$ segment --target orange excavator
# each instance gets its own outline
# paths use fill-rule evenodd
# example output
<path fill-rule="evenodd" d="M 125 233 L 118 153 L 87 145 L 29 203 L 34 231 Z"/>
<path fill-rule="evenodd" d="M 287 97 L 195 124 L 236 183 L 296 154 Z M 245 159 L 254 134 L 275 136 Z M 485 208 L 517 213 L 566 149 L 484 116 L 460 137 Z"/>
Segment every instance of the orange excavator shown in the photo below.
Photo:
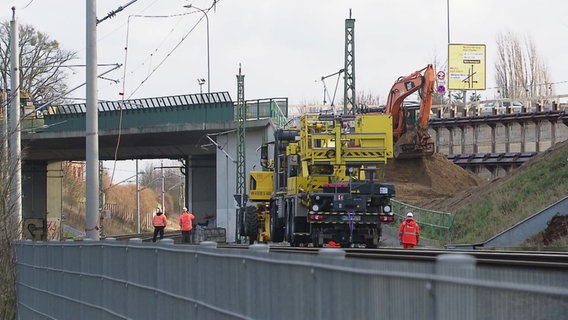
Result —
<path fill-rule="evenodd" d="M 435 72 L 431 63 L 424 68 L 404 77 L 400 77 L 392 87 L 389 93 L 386 106 L 384 112 L 392 115 L 393 127 L 394 155 L 396 159 L 418 158 L 434 154 L 434 145 L 428 131 L 428 124 L 430 117 L 435 81 Z M 411 104 L 404 101 L 405 98 L 417 91 L 421 99 L 420 103 Z"/>

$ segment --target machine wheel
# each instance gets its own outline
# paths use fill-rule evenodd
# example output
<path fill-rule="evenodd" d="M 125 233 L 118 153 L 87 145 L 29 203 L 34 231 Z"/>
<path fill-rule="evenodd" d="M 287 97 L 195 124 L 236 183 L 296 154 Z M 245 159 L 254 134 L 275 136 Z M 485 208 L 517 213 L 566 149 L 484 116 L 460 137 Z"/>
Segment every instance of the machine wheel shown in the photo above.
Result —
<path fill-rule="evenodd" d="M 311 237 L 312 242 L 314 246 L 315 247 L 319 248 L 323 247 L 323 233 L 319 227 L 313 227 Z"/>
<path fill-rule="evenodd" d="M 293 234 L 293 215 L 291 211 L 290 213 L 290 207 L 287 200 L 284 203 L 285 207 L 283 209 L 285 213 L 284 222 L 284 240 L 292 244 L 293 238 L 292 240 Z"/>
<path fill-rule="evenodd" d="M 249 244 L 254 244 L 254 241 L 258 240 L 258 219 L 257 208 L 253 206 L 248 206 L 246 207 L 245 218 L 245 235 L 249 237 Z"/>
<path fill-rule="evenodd" d="M 365 244 L 366 248 L 377 248 L 379 245 L 379 243 L 381 235 L 381 229 L 379 228 L 380 229 L 375 229 L 371 230 L 371 235 L 372 235 L 371 239 L 367 240 Z"/>
<path fill-rule="evenodd" d="M 240 222 L 240 223 L 237 227 L 239 231 L 239 236 L 242 237 L 246 236 L 245 219 L 244 211 L 247 210 L 242 208 L 238 210 L 239 217 L 238 222 Z M 236 239 L 239 241 L 240 241 L 240 239 Z"/>
<path fill-rule="evenodd" d="M 299 246 L 299 237 L 294 235 L 296 228 L 296 221 L 298 217 L 296 217 L 293 211 L 294 206 L 293 205 L 293 200 L 287 199 L 285 203 L 286 207 L 285 209 L 287 214 L 286 215 L 285 235 L 286 239 L 290 244 L 291 246 L 295 247 Z"/>
<path fill-rule="evenodd" d="M 284 226 L 283 219 L 278 217 L 277 211 L 277 207 L 273 204 L 270 209 L 270 229 L 271 227 L 270 233 L 271 241 L 274 242 L 280 242 L 284 241 Z"/>

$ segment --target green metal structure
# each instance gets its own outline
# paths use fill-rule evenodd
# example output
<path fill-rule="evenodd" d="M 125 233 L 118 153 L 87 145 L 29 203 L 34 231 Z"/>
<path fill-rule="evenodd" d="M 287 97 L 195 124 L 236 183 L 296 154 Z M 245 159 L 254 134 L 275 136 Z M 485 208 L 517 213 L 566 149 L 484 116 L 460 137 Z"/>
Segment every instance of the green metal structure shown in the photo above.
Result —
<path fill-rule="evenodd" d="M 349 19 L 345 19 L 345 42 L 344 81 L 344 114 L 356 114 L 356 104 L 355 81 L 355 19 L 351 19 L 351 11 L 350 9 Z"/>
<path fill-rule="evenodd" d="M 451 239 L 452 217 L 451 213 L 431 210 L 429 210 L 404 203 L 391 198 L 391 203 L 398 223 L 400 224 L 408 212 L 412 212 L 414 214 L 414 218 L 420 227 L 422 237 L 443 242 L 449 242 Z"/>
<path fill-rule="evenodd" d="M 212 92 L 214 93 L 191 94 L 172 96 L 113 101 L 99 101 L 99 130 L 111 130 L 119 127 L 123 129 L 170 125 L 177 124 L 212 123 L 237 121 L 239 114 L 228 92 Z M 44 132 L 64 132 L 85 131 L 86 104 L 53 105 L 39 113 L 31 112 L 23 119 L 22 126 L 25 131 Z M 272 118 L 278 126 L 287 122 L 288 110 L 288 98 L 268 98 L 244 101 L 247 110 L 244 114 L 247 120 L 256 120 L 266 118 Z"/>
<path fill-rule="evenodd" d="M 247 108 L 244 98 L 244 75 L 241 74 L 241 69 L 239 65 L 239 72 L 237 76 L 237 115 L 236 119 L 237 123 L 237 143 L 236 148 L 237 152 L 236 165 L 237 169 L 236 176 L 236 198 L 239 202 L 237 212 L 237 219 L 236 238 L 238 243 L 240 236 L 240 226 L 242 225 L 243 217 L 243 211 L 247 201 L 246 201 L 245 196 L 247 192 L 246 189 L 246 130 Z"/>
<path fill-rule="evenodd" d="M 98 105 L 99 125 L 99 130 L 106 130 L 120 128 L 124 129 L 146 127 L 150 127 L 158 125 L 205 123 L 234 121 L 234 104 L 228 92 L 216 92 L 214 93 L 192 94 L 173 96 L 137 99 L 118 101 L 100 101 Z M 46 132 L 62 132 L 85 131 L 86 104 L 74 104 L 51 106 L 44 110 L 40 118 L 35 121 L 43 120 L 43 126 L 39 131 Z M 35 122 L 33 127 L 39 127 Z M 32 119 L 36 117 L 28 117 Z"/>
<path fill-rule="evenodd" d="M 279 127 L 283 127 L 288 121 L 288 103 L 287 98 L 272 98 L 268 99 L 263 99 L 251 100 L 245 101 L 247 117 L 248 121 L 249 120 L 257 118 L 270 118 L 274 120 L 275 125 Z"/>

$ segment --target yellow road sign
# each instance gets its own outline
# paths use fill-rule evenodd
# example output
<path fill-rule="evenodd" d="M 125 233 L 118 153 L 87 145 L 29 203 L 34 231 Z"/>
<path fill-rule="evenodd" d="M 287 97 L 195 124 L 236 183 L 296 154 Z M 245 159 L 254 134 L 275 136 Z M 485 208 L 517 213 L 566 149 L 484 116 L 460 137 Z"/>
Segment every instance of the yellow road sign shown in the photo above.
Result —
<path fill-rule="evenodd" d="M 448 49 L 448 59 L 449 63 L 448 78 L 448 90 L 486 90 L 486 47 L 482 44 L 449 44 Z"/>

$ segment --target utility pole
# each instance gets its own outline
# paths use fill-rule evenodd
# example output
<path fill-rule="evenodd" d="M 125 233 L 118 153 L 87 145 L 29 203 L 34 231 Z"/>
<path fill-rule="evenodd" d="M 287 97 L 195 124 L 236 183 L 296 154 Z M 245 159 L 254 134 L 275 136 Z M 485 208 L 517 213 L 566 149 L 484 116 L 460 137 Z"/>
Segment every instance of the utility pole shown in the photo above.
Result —
<path fill-rule="evenodd" d="M 165 178 L 164 171 L 163 160 L 161 160 L 161 201 L 161 209 L 164 214 L 165 214 Z"/>
<path fill-rule="evenodd" d="M 235 198 L 238 203 L 236 222 L 236 239 L 237 243 L 240 243 L 240 227 L 243 222 L 244 208 L 247 201 L 246 190 L 246 178 L 245 174 L 246 166 L 246 141 L 245 137 L 246 125 L 246 105 L 244 99 L 244 75 L 241 74 L 241 68 L 239 64 L 239 72 L 237 76 L 237 157 L 236 190 L 236 194 Z"/>
<path fill-rule="evenodd" d="M 99 204 L 99 157 L 98 134 L 98 109 L 97 86 L 97 57 L 96 26 L 97 22 L 96 15 L 96 0 L 87 0 L 86 13 L 86 59 L 87 63 L 86 74 L 86 230 L 86 237 L 93 240 L 99 240 L 100 236 L 98 230 L 100 209 Z"/>
<path fill-rule="evenodd" d="M 23 226 L 22 202 L 21 197 L 22 184 L 21 169 L 21 143 L 20 110 L 20 91 L 19 38 L 18 24 L 15 18 L 15 7 L 12 7 L 13 15 L 11 23 L 10 21 L 11 31 L 11 37 L 10 41 L 11 53 L 10 61 L 11 85 L 11 103 L 10 126 L 10 149 L 11 159 L 9 168 L 14 170 L 11 183 L 10 202 L 14 207 L 14 221 L 9 221 L 16 225 Z M 21 238 L 21 227 L 19 227 L 16 236 L 17 240 Z M 3 117 L 7 117 L 6 113 Z"/>
<path fill-rule="evenodd" d="M 139 163 L 137 158 L 136 160 L 136 212 L 137 216 L 136 225 L 136 233 L 140 233 L 141 232 L 140 219 L 140 198 L 139 179 Z"/>
<path fill-rule="evenodd" d="M 356 104 L 355 79 L 355 41 L 354 37 L 355 33 L 354 26 L 356 20 L 351 18 L 351 8 L 349 11 L 349 18 L 345 20 L 345 50 L 344 73 L 344 114 L 356 114 L 357 109 Z"/>

